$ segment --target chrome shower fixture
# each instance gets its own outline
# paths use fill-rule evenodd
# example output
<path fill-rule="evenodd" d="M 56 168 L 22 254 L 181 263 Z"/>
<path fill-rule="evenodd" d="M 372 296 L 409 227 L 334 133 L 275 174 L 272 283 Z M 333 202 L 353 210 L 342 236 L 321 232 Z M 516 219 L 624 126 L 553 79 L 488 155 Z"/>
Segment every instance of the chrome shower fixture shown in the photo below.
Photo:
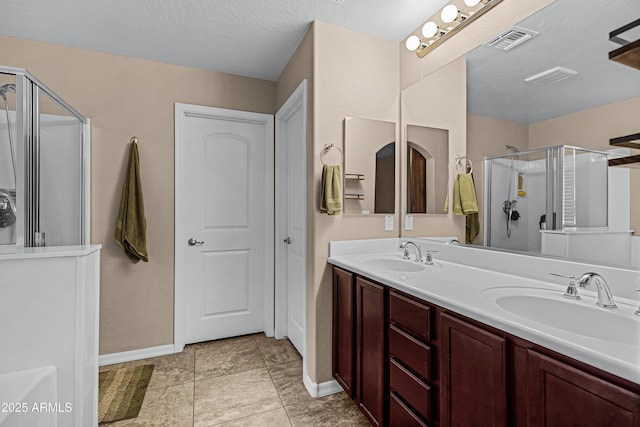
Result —
<path fill-rule="evenodd" d="M 510 150 L 511 150 L 515 153 L 519 153 L 520 151 L 517 146 L 510 145 L 506 144 L 508 145 L 505 145 L 505 149 Z"/>
<path fill-rule="evenodd" d="M 1 86 L 0 87 L 0 95 L 6 102 L 6 93 L 14 93 L 16 92 L 16 88 L 15 84 L 6 84 Z"/>

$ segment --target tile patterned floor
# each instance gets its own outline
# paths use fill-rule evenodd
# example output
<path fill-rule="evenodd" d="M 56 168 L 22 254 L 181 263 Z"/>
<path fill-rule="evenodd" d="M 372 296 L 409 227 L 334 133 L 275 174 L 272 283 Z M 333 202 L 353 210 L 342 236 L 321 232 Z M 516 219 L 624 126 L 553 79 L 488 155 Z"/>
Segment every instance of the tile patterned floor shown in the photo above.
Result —
<path fill-rule="evenodd" d="M 263 334 L 251 335 L 191 345 L 187 346 L 183 353 L 101 367 L 101 370 L 117 367 L 154 363 L 155 368 L 138 418 L 100 425 L 107 427 L 209 427 L 213 426 L 230 427 L 272 427 L 371 426 L 367 420 L 343 392 L 315 399 L 310 397 L 302 382 L 302 359 L 288 340 L 269 339 Z"/>

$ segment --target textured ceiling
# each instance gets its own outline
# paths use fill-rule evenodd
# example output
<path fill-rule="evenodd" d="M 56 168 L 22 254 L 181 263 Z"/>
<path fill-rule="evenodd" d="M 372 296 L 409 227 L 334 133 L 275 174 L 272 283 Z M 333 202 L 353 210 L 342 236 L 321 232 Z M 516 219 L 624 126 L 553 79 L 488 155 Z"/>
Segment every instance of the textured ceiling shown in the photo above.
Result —
<path fill-rule="evenodd" d="M 468 73 L 468 109 L 470 113 L 525 123 L 532 123 L 622 100 L 640 96 L 640 71 L 609 60 L 608 52 L 621 46 L 607 40 L 610 32 L 640 17 L 640 0 L 558 0 L 542 10 L 522 21 L 519 26 L 539 32 L 538 36 L 509 51 L 501 51 L 492 47 L 480 46 L 467 55 Z M 579 72 L 576 76 L 545 87 L 523 82 L 525 78 L 558 66 L 569 68 Z M 640 32 L 636 31 L 622 36 L 632 40 L 640 39 Z"/>
<path fill-rule="evenodd" d="M 271 80 L 276 80 L 314 19 L 389 40 L 400 41 L 445 4 L 446 0 L 5 0 L 0 0 L 2 15 L 0 34 L 15 37 L 193 67 Z"/>

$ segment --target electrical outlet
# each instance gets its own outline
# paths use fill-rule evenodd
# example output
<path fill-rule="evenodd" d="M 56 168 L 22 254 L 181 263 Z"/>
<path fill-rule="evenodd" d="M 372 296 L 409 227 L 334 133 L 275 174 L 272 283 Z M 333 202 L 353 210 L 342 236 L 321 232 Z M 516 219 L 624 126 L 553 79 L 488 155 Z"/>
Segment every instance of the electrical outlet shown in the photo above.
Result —
<path fill-rule="evenodd" d="M 385 231 L 393 231 L 394 228 L 393 223 L 393 215 L 385 215 Z"/>
<path fill-rule="evenodd" d="M 405 230 L 413 230 L 413 215 L 409 214 L 406 214 L 405 217 Z"/>

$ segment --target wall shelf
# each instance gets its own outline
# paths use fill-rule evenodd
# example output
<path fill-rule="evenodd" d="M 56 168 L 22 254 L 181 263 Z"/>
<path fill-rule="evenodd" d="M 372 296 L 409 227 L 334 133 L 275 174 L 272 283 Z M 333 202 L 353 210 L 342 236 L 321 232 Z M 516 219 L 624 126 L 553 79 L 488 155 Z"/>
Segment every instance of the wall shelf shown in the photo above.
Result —
<path fill-rule="evenodd" d="M 348 180 L 357 180 L 361 181 L 365 180 L 364 174 L 352 173 L 345 173 L 345 179 Z"/>
<path fill-rule="evenodd" d="M 609 59 L 636 69 L 640 69 L 640 39 L 635 41 L 629 41 L 621 37 L 619 35 L 640 25 L 640 19 L 632 22 L 611 32 L 609 36 L 609 40 L 622 45 L 621 47 L 610 52 L 609 53 Z"/>
<path fill-rule="evenodd" d="M 353 193 L 345 193 L 344 198 L 345 196 L 345 200 L 364 200 L 364 196 L 363 194 Z"/>
<path fill-rule="evenodd" d="M 616 147 L 623 147 L 636 149 L 640 149 L 640 133 L 633 134 L 610 139 L 610 145 Z M 619 166 L 635 168 L 640 168 L 640 155 L 633 155 L 625 157 L 617 158 L 609 160 L 609 166 Z"/>

